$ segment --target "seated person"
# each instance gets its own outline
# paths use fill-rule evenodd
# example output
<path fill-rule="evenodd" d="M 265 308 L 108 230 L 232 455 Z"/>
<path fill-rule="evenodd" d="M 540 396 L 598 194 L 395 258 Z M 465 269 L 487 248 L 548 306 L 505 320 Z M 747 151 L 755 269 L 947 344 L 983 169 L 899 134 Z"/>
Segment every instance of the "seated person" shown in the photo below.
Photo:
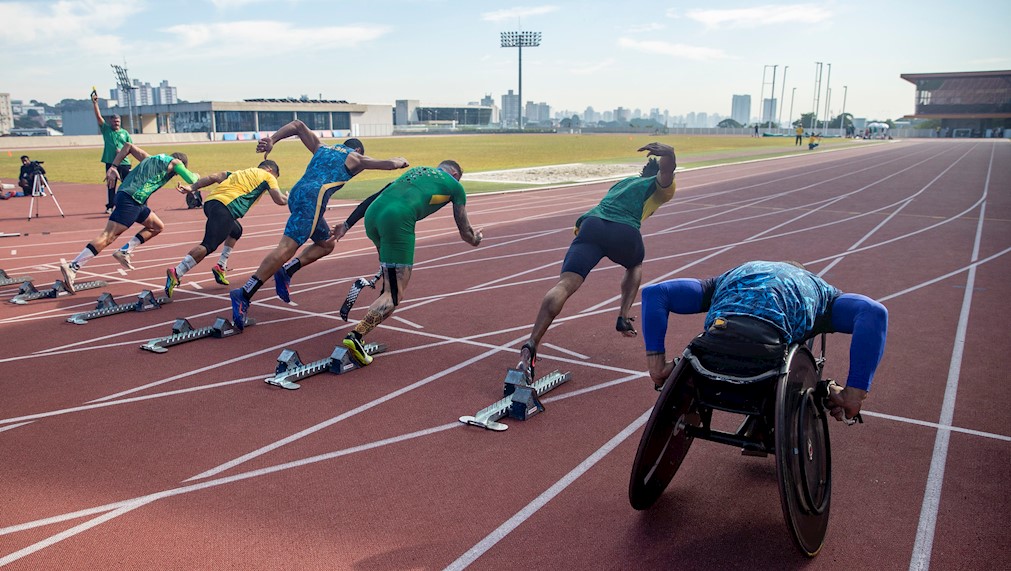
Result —
<path fill-rule="evenodd" d="M 852 334 L 850 349 L 850 367 L 845 387 L 832 384 L 829 396 L 829 412 L 839 420 L 855 417 L 868 393 L 873 376 L 883 354 L 887 329 L 887 310 L 883 305 L 861 294 L 843 293 L 795 262 L 752 261 L 741 265 L 719 276 L 703 280 L 688 278 L 675 279 L 646 287 L 642 291 L 643 333 L 650 375 L 656 386 L 662 386 L 673 370 L 674 362 L 666 360 L 665 343 L 668 313 L 691 314 L 706 312 L 705 327 L 707 334 L 726 327 L 727 320 L 742 316 L 756 318 L 769 325 L 777 332 L 782 343 L 800 342 L 817 333 L 839 332 Z"/>
<path fill-rule="evenodd" d="M 18 185 L 22 190 L 20 196 L 28 196 L 31 194 L 34 177 L 33 176 L 33 169 L 28 155 L 20 156 L 21 164 Z"/>
<path fill-rule="evenodd" d="M 813 134 L 809 138 L 808 147 L 810 151 L 818 147 L 820 143 L 820 137 Z"/>

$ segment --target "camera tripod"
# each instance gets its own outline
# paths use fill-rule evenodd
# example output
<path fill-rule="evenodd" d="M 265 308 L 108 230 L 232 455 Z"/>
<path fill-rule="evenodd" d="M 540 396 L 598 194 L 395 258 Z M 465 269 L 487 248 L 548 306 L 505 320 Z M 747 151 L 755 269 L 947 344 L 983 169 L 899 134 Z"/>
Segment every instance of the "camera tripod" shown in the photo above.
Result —
<path fill-rule="evenodd" d="M 34 212 L 34 217 L 39 217 L 39 206 L 44 198 L 47 194 L 52 198 L 60 213 L 61 217 L 66 217 L 55 195 L 44 174 L 40 173 L 33 174 L 32 195 L 28 216 L 28 220 L 31 221 Z M 38 203 L 35 202 L 38 197 Z"/>

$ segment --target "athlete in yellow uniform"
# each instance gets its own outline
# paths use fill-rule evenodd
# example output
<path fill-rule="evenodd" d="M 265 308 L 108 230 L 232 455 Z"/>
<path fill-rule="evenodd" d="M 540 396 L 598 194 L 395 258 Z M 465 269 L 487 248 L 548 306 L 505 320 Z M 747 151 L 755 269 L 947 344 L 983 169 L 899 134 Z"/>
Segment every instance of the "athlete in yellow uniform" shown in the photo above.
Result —
<path fill-rule="evenodd" d="M 185 193 L 195 192 L 202 188 L 217 183 L 217 187 L 210 192 L 203 206 L 206 218 L 205 233 L 201 243 L 193 247 L 177 266 L 166 270 L 165 292 L 170 298 L 184 275 L 224 242 L 224 247 L 217 263 L 212 270 L 215 280 L 221 285 L 229 285 L 226 274 L 227 261 L 232 249 L 242 234 L 242 227 L 238 220 L 267 192 L 275 203 L 282 206 L 287 204 L 287 196 L 280 192 L 276 178 L 279 174 L 278 164 L 271 160 L 264 160 L 258 167 L 232 172 L 221 172 L 201 178 L 191 185 L 178 185 L 179 191 Z"/>

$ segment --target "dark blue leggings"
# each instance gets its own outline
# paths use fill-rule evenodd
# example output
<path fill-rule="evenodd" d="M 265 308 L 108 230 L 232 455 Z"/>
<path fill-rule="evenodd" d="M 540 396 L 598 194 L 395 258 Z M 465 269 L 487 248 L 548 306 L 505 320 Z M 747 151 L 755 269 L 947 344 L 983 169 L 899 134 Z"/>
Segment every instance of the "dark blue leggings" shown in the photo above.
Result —
<path fill-rule="evenodd" d="M 831 332 L 848 333 L 852 335 L 850 350 L 850 366 L 846 386 L 867 391 L 883 354 L 887 332 L 887 309 L 881 304 L 863 295 L 846 293 L 840 296 L 830 305 L 831 323 Z M 665 352 L 664 341 L 667 329 L 667 320 L 669 313 L 694 314 L 703 312 L 704 289 L 700 280 L 691 278 L 680 278 L 642 288 L 642 331 L 647 352 Z"/>

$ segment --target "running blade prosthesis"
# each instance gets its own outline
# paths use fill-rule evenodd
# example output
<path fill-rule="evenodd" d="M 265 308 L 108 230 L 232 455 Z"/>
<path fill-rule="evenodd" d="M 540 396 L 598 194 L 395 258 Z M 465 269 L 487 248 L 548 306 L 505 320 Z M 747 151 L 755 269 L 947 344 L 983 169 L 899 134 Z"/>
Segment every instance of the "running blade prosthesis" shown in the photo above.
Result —
<path fill-rule="evenodd" d="M 363 278 L 359 278 L 353 283 L 345 300 L 340 310 L 340 316 L 344 321 L 348 321 L 349 314 L 362 290 L 366 287 L 370 287 L 375 290 L 375 284 L 381 274 L 381 270 L 371 279 Z"/>

